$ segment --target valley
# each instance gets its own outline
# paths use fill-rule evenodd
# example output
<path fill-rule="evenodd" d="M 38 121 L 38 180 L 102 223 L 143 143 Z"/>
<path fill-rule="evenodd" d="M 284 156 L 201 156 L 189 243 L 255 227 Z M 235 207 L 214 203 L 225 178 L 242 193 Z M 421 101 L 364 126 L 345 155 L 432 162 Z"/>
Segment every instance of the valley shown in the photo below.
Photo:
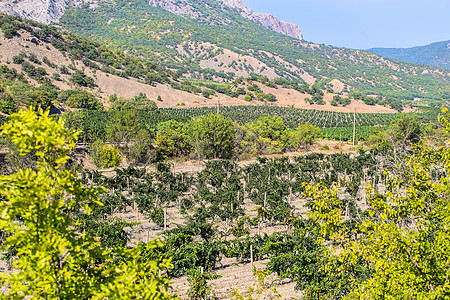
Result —
<path fill-rule="evenodd" d="M 450 144 L 450 72 L 443 63 L 436 66 L 406 63 L 361 50 L 342 48 L 305 41 L 300 26 L 248 9 L 241 0 L 115 0 L 109 1 L 5 0 L 0 7 L 0 53 L 0 283 L 0 299 L 214 299 L 442 299 L 450 295 L 449 177 Z"/>

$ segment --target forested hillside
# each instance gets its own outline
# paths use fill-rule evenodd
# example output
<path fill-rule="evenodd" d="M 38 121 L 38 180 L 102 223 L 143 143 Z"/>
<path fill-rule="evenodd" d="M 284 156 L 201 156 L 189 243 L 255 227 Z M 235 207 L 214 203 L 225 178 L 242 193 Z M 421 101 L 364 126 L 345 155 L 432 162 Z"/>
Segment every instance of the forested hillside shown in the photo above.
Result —
<path fill-rule="evenodd" d="M 177 71 L 178 75 L 201 79 L 228 81 L 240 76 L 247 76 L 253 72 L 274 78 L 280 76 L 310 83 L 320 79 L 329 83 L 334 79 L 341 81 L 349 89 L 356 89 L 372 94 L 379 94 L 412 100 L 415 97 L 433 99 L 449 97 L 449 71 L 432 67 L 406 64 L 383 58 L 368 52 L 313 44 L 288 37 L 267 29 L 242 17 L 237 10 L 233 10 L 214 0 L 188 1 L 195 10 L 201 12 L 202 18 L 196 19 L 176 15 L 159 8 L 149 6 L 145 1 L 135 0 L 128 2 L 120 1 L 99 2 L 95 5 L 85 5 L 68 9 L 60 22 L 63 27 L 78 34 L 98 41 L 103 45 L 142 57 L 149 58 Z"/>
<path fill-rule="evenodd" d="M 440 67 L 445 69 L 450 70 L 450 40 L 446 41 L 438 42 L 428 45 L 424 46 L 418 46 L 410 48 L 374 48 L 367 50 L 374 53 L 388 58 L 411 63 L 417 63 L 430 65 Z"/>

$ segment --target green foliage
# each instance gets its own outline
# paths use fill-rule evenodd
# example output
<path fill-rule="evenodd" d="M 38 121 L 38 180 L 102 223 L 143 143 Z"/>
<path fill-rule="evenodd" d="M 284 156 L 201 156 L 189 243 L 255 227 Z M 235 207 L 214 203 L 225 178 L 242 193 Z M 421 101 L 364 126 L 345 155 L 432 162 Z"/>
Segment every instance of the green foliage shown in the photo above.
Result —
<path fill-rule="evenodd" d="M 140 93 L 139 95 L 134 97 L 130 99 L 126 99 L 121 97 L 117 97 L 117 95 L 110 95 L 111 109 L 121 111 L 133 109 L 134 110 L 151 111 L 157 109 L 157 106 L 155 102 L 147 98 L 146 94 Z"/>
<path fill-rule="evenodd" d="M 12 59 L 13 63 L 16 64 L 21 64 L 25 61 L 24 60 L 23 54 L 19 54 L 12 57 Z"/>
<path fill-rule="evenodd" d="M 0 112 L 1 112 L 5 114 L 12 114 L 17 112 L 18 110 L 18 106 L 13 99 L 9 94 L 4 92 L 0 92 Z"/>
<path fill-rule="evenodd" d="M 444 299 L 450 295 L 450 287 L 448 282 L 449 272 L 448 252 L 450 238 L 448 229 L 450 212 L 448 202 L 449 182 L 445 176 L 436 176 L 436 171 L 446 174 L 450 166 L 448 146 L 434 148 L 422 143 L 415 147 L 408 157 L 396 157 L 402 161 L 393 170 L 385 170 L 384 174 L 388 189 L 381 193 L 368 184 L 368 207 L 364 215 L 351 214 L 349 221 L 343 216 L 344 203 L 337 195 L 337 190 L 307 185 L 307 195 L 311 199 L 312 207 L 311 217 L 320 225 L 320 231 L 324 243 L 329 243 L 342 250 L 338 252 L 331 250 L 329 254 L 330 262 L 325 269 L 333 276 L 344 273 L 351 274 L 349 299 L 359 298 L 436 299 Z M 368 276 L 358 276 L 352 271 L 361 263 L 366 267 Z M 448 111 L 444 110 L 441 120 L 448 131 L 450 130 Z M 413 125 L 414 121 L 405 116 L 399 122 L 408 125 Z M 331 267 L 336 262 L 342 263 L 335 269 Z M 400 129 L 405 127 L 395 125 Z"/>
<path fill-rule="evenodd" d="M 297 148 L 301 147 L 306 149 L 308 145 L 312 145 L 316 139 L 321 137 L 322 134 L 320 129 L 317 127 L 308 123 L 306 124 L 301 124 L 298 126 L 296 131 L 292 133 L 292 141 L 293 145 Z"/>
<path fill-rule="evenodd" d="M 197 269 L 192 269 L 194 270 L 189 271 L 188 278 L 189 288 L 187 292 L 188 296 L 193 300 L 205 300 L 214 297 L 214 293 L 211 287 L 207 282 L 208 280 L 215 279 L 219 278 L 219 276 L 214 274 L 204 273 Z"/>
<path fill-rule="evenodd" d="M 119 149 L 112 146 L 106 144 L 100 140 L 98 140 L 91 144 L 89 151 L 92 159 L 94 163 L 97 167 L 102 167 L 106 168 L 115 167 L 119 166 L 122 160 Z"/>
<path fill-rule="evenodd" d="M 17 33 L 17 28 L 14 23 L 8 23 L 6 22 L 1 25 L 1 30 L 2 30 L 5 37 L 5 38 L 9 39 L 16 35 Z"/>
<path fill-rule="evenodd" d="M 190 123 L 182 123 L 175 120 L 169 120 L 171 121 L 163 122 L 159 123 L 157 127 L 158 132 L 156 138 L 156 144 L 161 157 L 168 156 L 172 156 L 176 157 L 183 156 L 188 156 L 193 149 L 190 139 L 189 134 L 189 129 Z"/>
<path fill-rule="evenodd" d="M 70 81 L 77 85 L 92 88 L 94 88 L 95 84 L 94 80 L 93 78 L 86 75 L 81 71 L 79 70 L 75 70 L 75 71 L 71 76 Z"/>
<path fill-rule="evenodd" d="M 98 100 L 96 98 L 93 94 L 87 91 L 81 90 L 76 90 L 73 92 L 69 94 L 71 95 L 67 98 L 66 103 L 69 107 L 76 108 L 86 109 L 91 110 L 95 110 L 102 109 L 103 107 L 102 103 Z"/>
<path fill-rule="evenodd" d="M 191 130 L 192 130 L 191 137 L 192 144 L 197 154 L 207 158 L 231 158 L 234 154 L 234 144 L 236 135 L 236 131 L 232 122 L 226 119 L 221 115 L 209 114 L 209 115 L 202 117 L 199 121 L 192 123 Z"/>
<path fill-rule="evenodd" d="M 422 129 L 417 116 L 410 114 L 403 114 L 392 122 L 389 127 L 388 136 L 388 140 L 394 143 L 397 143 L 401 145 L 405 145 L 411 143 L 417 143 L 420 139 L 422 133 Z"/>
<path fill-rule="evenodd" d="M 43 82 L 45 77 L 47 74 L 46 70 L 44 68 L 40 67 L 37 67 L 37 69 L 34 65 L 27 61 L 23 61 L 21 64 L 23 72 L 24 71 L 29 76 L 39 82 Z"/>
<path fill-rule="evenodd" d="M 90 236 L 77 231 L 77 224 L 72 219 L 71 212 L 90 213 L 90 205 L 98 202 L 97 194 L 103 189 L 86 189 L 74 174 L 64 168 L 70 153 L 75 144 L 77 133 L 64 128 L 62 120 L 57 122 L 45 112 L 39 110 L 39 116 L 30 109 L 10 116 L 11 121 L 2 127 L 2 134 L 7 135 L 17 147 L 18 155 L 34 154 L 36 158 L 36 168 L 21 169 L 15 174 L 0 177 L 0 192 L 7 199 L 0 202 L 0 208 L 2 216 L 1 225 L 9 234 L 2 247 L 3 251 L 13 246 L 18 253 L 13 263 L 16 272 L 0 274 L 0 282 L 9 289 L 0 298 L 11 299 L 44 298 L 49 299 L 128 299 L 143 298 L 147 299 L 156 295 L 161 299 L 172 299 L 168 291 L 169 279 L 158 276 L 158 272 L 166 269 L 171 266 L 169 260 L 143 261 L 139 259 L 141 250 L 137 248 L 130 250 L 116 249 L 114 254 L 103 248 Z M 151 242 L 145 247 L 148 251 L 161 245 L 157 242 Z M 124 259 L 117 261 L 111 260 L 115 255 Z"/>
<path fill-rule="evenodd" d="M 53 98 L 51 93 L 47 91 L 39 89 L 35 89 L 25 93 L 25 98 L 23 98 L 21 102 L 28 105 L 33 107 L 42 109 L 46 109 L 52 106 L 53 104 Z"/>
<path fill-rule="evenodd" d="M 287 133 L 287 129 L 281 117 L 274 117 L 264 116 L 253 122 L 243 126 L 242 125 L 239 135 L 240 139 L 238 140 L 239 146 L 239 154 L 255 155 L 279 153 L 285 149 L 284 142 Z"/>

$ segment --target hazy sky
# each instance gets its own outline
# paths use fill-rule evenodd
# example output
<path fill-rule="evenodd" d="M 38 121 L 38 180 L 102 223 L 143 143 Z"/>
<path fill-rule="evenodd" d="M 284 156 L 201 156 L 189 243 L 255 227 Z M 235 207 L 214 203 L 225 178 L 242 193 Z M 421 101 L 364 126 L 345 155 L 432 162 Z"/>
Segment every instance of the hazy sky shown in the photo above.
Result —
<path fill-rule="evenodd" d="M 330 45 L 359 49 L 366 49 L 374 47 L 409 47 L 429 44 L 436 41 L 450 40 L 450 0 L 242 0 L 247 6 L 257 12 L 270 13 L 282 19 L 299 25 L 302 31 L 305 40 Z"/>

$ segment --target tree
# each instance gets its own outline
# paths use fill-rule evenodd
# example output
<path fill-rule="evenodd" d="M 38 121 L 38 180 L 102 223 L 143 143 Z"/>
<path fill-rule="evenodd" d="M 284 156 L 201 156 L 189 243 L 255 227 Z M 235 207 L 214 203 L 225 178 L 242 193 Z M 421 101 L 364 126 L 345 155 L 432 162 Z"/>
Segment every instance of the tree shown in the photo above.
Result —
<path fill-rule="evenodd" d="M 253 130 L 256 135 L 273 140 L 279 140 L 282 136 L 286 130 L 286 127 L 282 118 L 275 116 L 274 117 L 268 116 L 262 116 L 256 121 L 250 124 L 250 128 Z"/>
<path fill-rule="evenodd" d="M 10 116 L 10 121 L 2 127 L 2 134 L 8 136 L 16 146 L 20 155 L 34 154 L 36 158 L 35 168 L 21 169 L 16 173 L 6 176 L 0 176 L 0 192 L 6 200 L 0 202 L 0 227 L 6 230 L 8 236 L 1 250 L 13 247 L 18 252 L 13 264 L 17 271 L 12 273 L 0 273 L 0 284 L 9 288 L 5 294 L 0 294 L 1 299 L 130 299 L 172 299 L 168 291 L 170 281 L 164 276 L 158 276 L 159 272 L 171 267 L 170 260 L 144 261 L 140 259 L 141 249 L 136 247 L 130 250 L 118 248 L 113 251 L 102 248 L 95 238 L 77 230 L 79 226 L 72 217 L 72 212 L 90 213 L 90 204 L 99 203 L 98 196 L 102 189 L 84 187 L 78 177 L 64 167 L 75 144 L 78 133 L 65 128 L 62 119 L 56 121 L 46 112 L 39 110 L 37 114 L 31 109 Z M 144 248 L 151 249 L 162 245 L 158 242 L 152 241 Z"/>
<path fill-rule="evenodd" d="M 222 115 L 209 114 L 196 122 L 193 122 L 191 127 L 192 133 L 192 143 L 197 153 L 207 158 L 218 158 L 227 159 L 233 157 L 234 153 L 234 146 L 236 135 L 236 131 L 231 120 L 224 119 Z"/>
<path fill-rule="evenodd" d="M 113 142 L 117 144 L 123 143 L 127 144 L 134 139 L 133 138 L 137 136 L 139 131 L 144 130 L 139 122 L 140 118 L 136 110 L 128 110 L 124 112 L 115 112 L 111 120 L 107 125 L 106 130 L 106 136 L 107 140 Z"/>
<path fill-rule="evenodd" d="M 159 123 L 157 126 L 158 131 L 156 139 L 156 145 L 158 148 L 158 150 L 162 156 L 186 156 L 190 154 L 193 148 L 190 142 L 188 131 L 188 126 L 191 124 L 184 124 L 178 121 L 174 120 L 170 120 L 168 121 Z"/>
<path fill-rule="evenodd" d="M 94 95 L 92 93 L 82 90 L 76 90 L 75 92 L 71 93 L 69 97 L 67 99 L 66 104 L 70 107 L 75 108 L 79 108 L 91 110 L 95 110 L 102 109 L 103 107 L 102 103 L 96 99 Z"/>
<path fill-rule="evenodd" d="M 91 88 L 94 88 L 95 84 L 95 83 L 93 78 L 86 75 L 81 71 L 80 70 L 76 70 L 71 76 L 70 81 L 77 85 L 83 86 Z"/>
<path fill-rule="evenodd" d="M 450 297 L 450 214 L 450 182 L 447 175 L 450 171 L 450 149 L 447 141 L 444 147 L 433 148 L 425 141 L 417 144 L 413 154 L 403 157 L 396 157 L 397 167 L 385 173 L 389 187 L 383 194 L 368 186 L 368 209 L 363 213 L 346 220 L 343 213 L 344 207 L 343 202 L 339 199 L 337 189 L 330 190 L 322 186 L 306 185 L 306 194 L 312 202 L 310 215 L 321 227 L 322 240 L 326 243 L 334 245 L 340 250 L 332 249 L 328 254 L 332 262 L 324 268 L 330 270 L 333 262 L 341 262 L 341 266 L 334 271 L 338 273 L 350 272 L 352 288 L 348 298 L 353 299 L 445 299 Z M 449 133 L 450 130 L 450 116 L 446 109 L 440 119 Z M 354 276 L 359 261 L 367 270 L 367 276 Z"/>
<path fill-rule="evenodd" d="M 409 144 L 418 142 L 420 140 L 421 132 L 422 132 L 420 123 L 416 115 L 408 114 L 402 114 L 399 118 L 395 119 L 390 125 L 387 133 L 388 135 L 388 139 L 391 143 L 404 146 Z"/>
<path fill-rule="evenodd" d="M 292 142 L 296 149 L 301 147 L 307 149 L 309 145 L 312 145 L 317 138 L 321 137 L 321 129 L 316 126 L 315 126 L 308 123 L 306 124 L 300 124 L 297 128 L 292 137 Z"/>
<path fill-rule="evenodd" d="M 16 102 L 14 100 L 8 93 L 4 92 L 0 92 L 0 112 L 7 114 L 9 114 L 16 113 L 18 110 L 18 106 Z"/>

